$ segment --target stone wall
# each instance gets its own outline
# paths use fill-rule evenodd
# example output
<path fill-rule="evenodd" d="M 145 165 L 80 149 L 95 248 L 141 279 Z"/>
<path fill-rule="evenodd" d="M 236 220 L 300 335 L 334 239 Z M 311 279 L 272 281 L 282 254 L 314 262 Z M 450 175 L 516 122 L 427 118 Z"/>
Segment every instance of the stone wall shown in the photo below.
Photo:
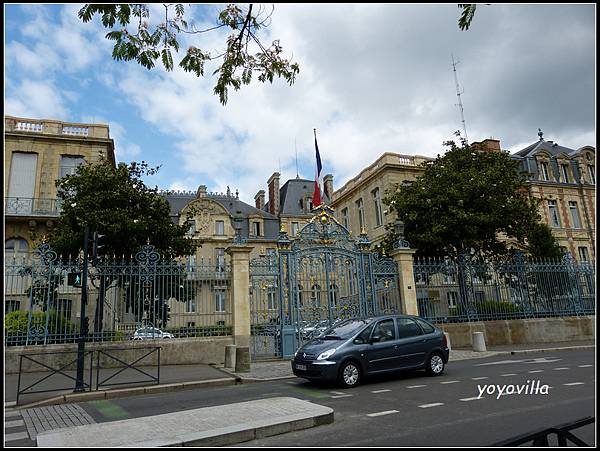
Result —
<path fill-rule="evenodd" d="M 101 354 L 100 367 L 105 368 L 121 367 L 124 365 L 109 356 L 114 356 L 128 363 L 133 362 L 152 351 L 153 347 L 160 346 L 160 365 L 212 364 L 224 363 L 225 351 L 225 346 L 233 343 L 233 337 L 216 337 L 154 340 L 102 343 L 86 343 L 85 352 L 101 350 L 110 355 Z M 19 373 L 19 355 L 24 354 L 31 355 L 32 358 L 53 368 L 58 368 L 75 360 L 77 356 L 77 344 L 68 344 L 64 345 L 28 346 L 5 347 L 5 374 Z M 46 371 L 47 369 L 24 358 L 22 372 Z M 149 365 L 156 365 L 158 353 L 153 352 L 135 364 L 140 366 Z M 86 353 L 85 362 L 86 369 L 89 370 L 90 355 Z M 76 370 L 76 362 L 65 368 L 67 370 Z M 93 354 L 93 366 L 96 367 L 97 353 Z M 61 354 L 50 354 L 59 352 Z"/>
<path fill-rule="evenodd" d="M 595 339 L 595 316 L 585 316 L 581 317 L 566 317 L 531 319 L 504 320 L 466 323 L 441 324 L 436 325 L 449 334 L 451 342 L 453 348 L 472 347 L 472 332 L 483 332 L 485 337 L 486 345 L 491 346 L 495 345 L 528 344 L 560 342 Z"/>

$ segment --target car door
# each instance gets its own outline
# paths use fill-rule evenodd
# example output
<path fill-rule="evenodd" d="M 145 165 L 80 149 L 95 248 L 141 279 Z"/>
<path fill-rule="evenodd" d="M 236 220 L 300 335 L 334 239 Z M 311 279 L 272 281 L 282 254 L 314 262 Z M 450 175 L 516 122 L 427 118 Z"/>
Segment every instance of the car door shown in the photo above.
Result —
<path fill-rule="evenodd" d="M 380 321 L 376 324 L 371 335 L 370 343 L 367 352 L 367 370 L 370 374 L 396 369 L 398 366 L 397 337 L 395 323 L 393 318 L 388 318 Z"/>
<path fill-rule="evenodd" d="M 398 333 L 397 348 L 399 368 L 408 368 L 417 367 L 423 364 L 426 356 L 428 345 L 422 330 L 418 324 L 412 318 L 397 318 Z"/>

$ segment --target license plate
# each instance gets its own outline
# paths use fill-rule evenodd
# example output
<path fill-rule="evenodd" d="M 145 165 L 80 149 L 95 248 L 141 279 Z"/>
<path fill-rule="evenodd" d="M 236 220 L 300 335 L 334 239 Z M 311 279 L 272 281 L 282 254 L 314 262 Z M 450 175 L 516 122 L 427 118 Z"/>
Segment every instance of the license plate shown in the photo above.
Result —
<path fill-rule="evenodd" d="M 303 371 L 306 371 L 307 368 L 306 365 L 304 365 L 296 364 L 296 369 Z"/>

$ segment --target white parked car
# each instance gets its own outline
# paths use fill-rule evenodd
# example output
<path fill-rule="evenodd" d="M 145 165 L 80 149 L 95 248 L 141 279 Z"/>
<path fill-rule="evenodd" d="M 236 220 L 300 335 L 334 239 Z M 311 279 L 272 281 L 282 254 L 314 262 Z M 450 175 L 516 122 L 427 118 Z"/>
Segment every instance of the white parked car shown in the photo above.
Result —
<path fill-rule="evenodd" d="M 160 329 L 148 326 L 137 329 L 132 337 L 134 340 L 155 339 L 167 339 L 174 338 L 174 335 L 170 333 L 161 331 Z"/>

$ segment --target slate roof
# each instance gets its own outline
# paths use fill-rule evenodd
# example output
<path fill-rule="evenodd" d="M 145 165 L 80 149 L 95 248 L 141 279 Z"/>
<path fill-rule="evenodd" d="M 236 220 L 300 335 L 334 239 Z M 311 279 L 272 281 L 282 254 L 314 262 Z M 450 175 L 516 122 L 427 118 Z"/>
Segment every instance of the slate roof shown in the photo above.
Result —
<path fill-rule="evenodd" d="M 260 215 L 263 219 L 264 229 L 262 238 L 272 240 L 278 238 L 279 230 L 279 222 L 278 217 L 267 212 L 258 209 L 238 199 L 237 197 L 224 195 L 207 194 L 204 198 L 215 201 L 222 205 L 229 213 L 232 218 L 240 216 L 242 219 L 241 226 L 241 235 L 245 238 L 249 238 L 249 215 Z M 161 193 L 162 197 L 166 199 L 171 208 L 170 215 L 173 223 L 179 224 L 179 215 L 182 209 L 192 201 L 196 199 L 196 193 L 191 191 L 187 192 L 165 192 Z"/>
<path fill-rule="evenodd" d="M 303 199 L 305 194 L 308 193 L 312 196 L 314 189 L 314 180 L 300 179 L 289 179 L 280 189 L 280 215 L 289 216 L 313 216 L 310 212 L 306 213 L 301 205 L 300 200 Z M 323 194 L 322 199 L 324 203 L 330 203 L 330 198 Z M 269 205 L 269 201 L 265 205 L 265 211 L 268 211 Z"/>

